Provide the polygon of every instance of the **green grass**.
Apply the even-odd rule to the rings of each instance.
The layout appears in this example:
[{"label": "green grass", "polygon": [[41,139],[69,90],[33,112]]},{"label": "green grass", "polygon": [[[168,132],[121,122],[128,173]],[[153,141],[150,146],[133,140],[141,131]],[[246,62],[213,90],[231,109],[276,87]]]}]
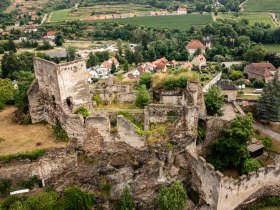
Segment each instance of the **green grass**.
[{"label": "green grass", "polygon": [[265,48],[270,52],[280,53],[280,45],[264,45]]},{"label": "green grass", "polygon": [[50,22],[57,22],[68,21],[79,20],[79,19],[91,16],[94,11],[95,16],[96,15],[109,15],[119,13],[117,14],[132,13],[144,13],[150,11],[156,11],[160,9],[152,7],[146,8],[145,6],[137,4],[130,3],[128,4],[115,4],[101,5],[97,5],[89,7],[79,7],[77,10],[67,9],[53,11],[50,20]]},{"label": "green grass", "polygon": [[253,25],[256,23],[262,23],[271,25],[272,29],[273,27],[274,29],[275,25],[272,19],[270,14],[268,13],[249,13],[245,12],[238,16],[236,16],[232,13],[227,13],[219,14],[217,18],[226,19],[234,19],[238,20],[245,19],[249,20],[249,25]]},{"label": "green grass", "polygon": [[154,28],[158,28],[163,29],[161,28],[175,29],[184,30],[188,29],[192,26],[195,26],[196,28],[200,28],[209,23],[212,22],[212,18],[210,14],[203,14],[205,15],[197,14],[190,14],[188,15],[177,15],[159,16],[155,16],[137,17],[122,19],[102,20],[98,20],[95,22],[109,22],[125,24],[129,24],[142,26]]},{"label": "green grass", "polygon": [[250,12],[276,12],[280,13],[280,1],[278,0],[248,0],[244,5],[244,10]]}]

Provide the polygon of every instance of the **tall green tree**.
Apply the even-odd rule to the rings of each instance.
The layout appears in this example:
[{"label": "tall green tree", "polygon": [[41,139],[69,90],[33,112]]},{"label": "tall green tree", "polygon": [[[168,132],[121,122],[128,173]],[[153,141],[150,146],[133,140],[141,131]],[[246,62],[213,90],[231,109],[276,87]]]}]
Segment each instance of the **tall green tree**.
[{"label": "tall green tree", "polygon": [[157,197],[157,202],[160,210],[183,210],[187,202],[187,196],[186,191],[182,183],[180,182],[176,182],[170,186],[165,186],[161,188],[158,196]]},{"label": "tall green tree", "polygon": [[119,201],[118,202],[116,210],[135,210],[135,204],[130,194],[128,187],[126,186],[123,191],[122,194],[122,195]]},{"label": "tall green tree", "polygon": [[69,46],[67,49],[67,61],[69,62],[75,60],[76,56],[76,48],[72,46]]},{"label": "tall green tree", "polygon": [[14,84],[10,81],[12,80],[6,79],[0,79],[0,110],[2,106],[3,109],[3,107],[8,101],[12,101],[14,98],[15,91],[14,86]]},{"label": "tall green tree", "polygon": [[145,84],[144,85],[148,88],[152,87],[151,86],[152,80],[152,74],[150,73],[143,73],[140,78],[139,85]]},{"label": "tall green tree", "polygon": [[264,120],[270,122],[276,122],[280,121],[280,82],[277,76],[275,76],[272,81],[271,81],[263,88],[263,92],[257,103],[257,115],[259,119]]},{"label": "tall green tree", "polygon": [[89,55],[89,57],[87,61],[87,68],[95,66],[98,64],[98,59],[96,55],[91,52]]},{"label": "tall green tree", "polygon": [[117,73],[116,72],[117,69],[115,63],[113,61],[112,63],[111,70],[111,74]]},{"label": "tall green tree", "polygon": [[56,36],[54,42],[56,45],[57,46],[62,46],[65,41],[63,35],[59,32]]},{"label": "tall green tree", "polygon": [[142,84],[139,88],[138,93],[136,99],[136,105],[141,108],[143,108],[149,104],[150,102],[150,96],[148,91],[146,87],[146,85]]},{"label": "tall green tree", "polygon": [[212,85],[209,89],[207,93],[205,95],[205,103],[207,111],[207,114],[212,115],[212,116],[220,112],[222,107],[224,103],[224,98],[219,87],[215,85]]},{"label": "tall green tree", "polygon": [[127,60],[125,60],[123,70],[125,71],[123,72],[128,72],[129,70],[129,65]]},{"label": "tall green tree", "polygon": [[8,44],[7,42],[6,49],[7,51],[11,51],[15,53],[17,52],[17,49],[16,45],[12,39],[9,39]]}]

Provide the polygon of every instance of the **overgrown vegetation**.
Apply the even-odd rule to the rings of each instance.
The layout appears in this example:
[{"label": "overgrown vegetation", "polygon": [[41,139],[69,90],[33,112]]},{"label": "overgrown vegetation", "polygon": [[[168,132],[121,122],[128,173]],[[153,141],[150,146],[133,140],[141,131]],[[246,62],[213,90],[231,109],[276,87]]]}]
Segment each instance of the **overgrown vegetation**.
[{"label": "overgrown vegetation", "polygon": [[43,210],[62,210],[60,209],[67,210],[91,210],[95,201],[95,197],[93,194],[87,193],[75,187],[71,187],[65,189],[61,196],[59,193],[52,191],[48,191],[37,194],[29,197],[23,196],[12,196],[8,198],[0,204],[0,208],[4,210],[34,210],[40,209]]},{"label": "overgrown vegetation", "polygon": [[221,91],[219,87],[215,85],[212,85],[209,89],[207,93],[205,95],[205,103],[208,115],[212,115],[219,114],[224,103],[224,98],[222,94],[221,96]]},{"label": "overgrown vegetation", "polygon": [[133,199],[130,194],[129,188],[126,186],[123,190],[122,195],[119,201],[118,202],[116,209],[117,210],[135,210],[135,204]]},{"label": "overgrown vegetation", "polygon": [[76,114],[80,114],[83,118],[86,118],[90,116],[90,113],[87,107],[85,106],[87,105],[84,105],[80,106],[80,107],[76,109],[74,113]]},{"label": "overgrown vegetation", "polygon": [[22,160],[27,159],[32,161],[36,160],[42,156],[45,152],[47,150],[43,149],[37,149],[35,150],[22,153],[13,154],[5,155],[1,155],[0,158],[1,163],[2,161],[7,163],[12,161],[13,160]]},{"label": "overgrown vegetation", "polygon": [[[10,193],[10,189],[12,184],[12,181],[9,179],[0,179],[0,196],[5,196],[9,194]],[[1,208],[1,204],[0,206]]]},{"label": "overgrown vegetation", "polygon": [[171,210],[169,209],[176,210],[183,210],[187,203],[187,196],[186,191],[182,183],[180,182],[175,182],[175,183],[169,186],[165,186],[161,188],[159,193],[157,197],[157,203],[159,207],[160,210]]},{"label": "overgrown vegetation", "polygon": [[144,130],[144,122],[136,118],[130,113],[126,111],[120,111],[116,113],[118,114],[116,115],[122,115],[132,123],[138,127],[139,128],[143,130]]},{"label": "overgrown vegetation", "polygon": [[62,128],[60,124],[55,124],[51,127],[53,128],[53,133],[54,137],[58,140],[66,141],[70,139],[69,138],[67,132]]},{"label": "overgrown vegetation", "polygon": [[136,106],[140,107],[138,108],[143,108],[149,104],[150,102],[150,96],[148,91],[145,85],[143,84],[139,87],[138,92],[138,93],[136,97]]},{"label": "overgrown vegetation", "polygon": [[279,207],[280,205],[280,198],[278,197],[273,196],[271,197],[265,198],[265,199],[258,203],[254,204],[247,209],[250,210],[257,210],[262,209],[267,206],[272,206]]},{"label": "overgrown vegetation", "polygon": [[8,79],[0,79],[0,109],[4,108],[4,107],[7,103],[12,101],[14,98],[15,91],[14,84]]},{"label": "overgrown vegetation", "polygon": [[212,155],[207,156],[207,160],[214,165],[216,169],[223,171],[227,169],[237,169],[241,173],[247,173],[251,171],[255,171],[261,166],[258,162],[249,159],[249,152],[247,149],[247,145],[250,141],[253,135],[252,130],[253,123],[254,121],[251,113],[250,113],[243,117],[238,117],[231,122],[230,128],[224,129],[221,137],[216,140],[211,146],[212,150]]}]

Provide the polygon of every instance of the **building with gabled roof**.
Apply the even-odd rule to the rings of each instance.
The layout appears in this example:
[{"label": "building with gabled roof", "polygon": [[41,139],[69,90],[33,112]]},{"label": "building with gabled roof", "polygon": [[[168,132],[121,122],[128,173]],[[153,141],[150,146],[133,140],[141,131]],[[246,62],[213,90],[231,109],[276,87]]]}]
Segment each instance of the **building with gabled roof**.
[{"label": "building with gabled roof", "polygon": [[194,40],[190,41],[187,45],[186,48],[191,55],[192,55],[198,50],[196,49],[201,49],[202,53],[204,53],[206,48],[206,46],[202,44],[202,42],[198,40]]},{"label": "building with gabled roof", "polygon": [[244,68],[244,73],[246,73],[247,74],[249,79],[253,78],[259,80],[263,80],[266,82],[270,81],[273,77],[275,74],[277,70],[271,63],[253,63],[246,65]]},{"label": "building with gabled roof", "polygon": [[198,67],[200,69],[204,66],[208,65],[207,64],[206,61],[207,63],[205,56],[202,54],[200,54],[197,56],[191,61],[192,65]]}]

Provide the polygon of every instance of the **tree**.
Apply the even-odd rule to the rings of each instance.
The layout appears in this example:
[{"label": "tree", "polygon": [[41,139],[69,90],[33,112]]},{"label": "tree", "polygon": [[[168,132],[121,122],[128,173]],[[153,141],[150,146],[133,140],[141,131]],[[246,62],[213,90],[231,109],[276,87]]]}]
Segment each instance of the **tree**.
[{"label": "tree", "polygon": [[12,101],[14,98],[15,91],[14,86],[14,84],[10,81],[12,80],[6,79],[0,79],[0,109],[3,108],[8,101]]},{"label": "tree", "polygon": [[207,93],[205,95],[205,106],[206,104],[207,113],[212,116],[220,112],[222,107],[224,103],[224,98],[221,94],[221,91],[219,87],[215,85],[212,85],[209,89]]},{"label": "tree", "polygon": [[17,52],[17,48],[16,45],[12,39],[9,39],[8,43],[6,45],[5,50],[7,51],[11,51],[15,53]]},{"label": "tree", "polygon": [[248,174],[250,172],[257,171],[260,167],[261,169],[262,165],[259,160],[249,159],[248,159],[244,161],[242,168],[242,174]]},{"label": "tree", "polygon": [[160,210],[179,210],[184,209],[185,206],[187,202],[187,196],[186,191],[182,183],[180,182],[176,182],[170,186],[165,186],[161,188],[158,196],[157,197],[157,202]]},{"label": "tree", "polygon": [[128,187],[126,186],[123,191],[122,194],[121,198],[118,203],[117,206],[116,210],[135,210],[135,204],[130,194]]},{"label": "tree", "polygon": [[125,71],[123,72],[128,72],[129,71],[129,67],[128,62],[129,61],[125,60],[123,70]]},{"label": "tree", "polygon": [[212,155],[207,157],[208,161],[212,163],[215,167],[217,169],[222,171],[228,169],[237,168],[241,172],[245,161],[249,159],[249,153],[247,149],[247,144],[251,139],[253,135],[252,132],[253,122],[254,122],[251,112],[245,116],[241,117],[238,117],[232,121],[230,127],[226,129],[224,129],[222,134],[220,138],[213,142],[211,146],[212,150]]},{"label": "tree", "polygon": [[76,56],[76,48],[72,46],[69,46],[67,49],[67,61],[69,62],[75,60]]},{"label": "tree", "polygon": [[116,72],[117,69],[115,63],[113,61],[112,63],[111,70],[111,74],[117,73]]},{"label": "tree", "polygon": [[257,117],[261,120],[267,121],[270,122],[276,122],[280,121],[280,82],[277,76],[275,76],[272,81],[271,81],[263,88],[263,92],[257,103]]},{"label": "tree", "polygon": [[193,56],[197,56],[201,54],[202,53],[202,49],[201,48],[197,48],[197,49],[193,55]]},{"label": "tree", "polygon": [[143,73],[140,78],[139,85],[143,85],[143,84],[149,89],[151,86],[152,78],[152,74],[150,73]]},{"label": "tree", "polygon": [[98,59],[96,55],[91,52],[89,55],[89,59],[87,61],[87,68],[92,67],[97,65],[98,61]]},{"label": "tree", "polygon": [[63,37],[61,33],[59,32],[56,36],[54,42],[56,45],[57,46],[62,46],[64,42],[65,42]]},{"label": "tree", "polygon": [[44,39],[43,44],[42,46],[38,46],[37,49],[38,50],[46,50],[53,49],[53,47],[50,43],[49,41],[45,40]]},{"label": "tree", "polygon": [[254,47],[246,52],[244,55],[245,60],[249,62],[258,62],[263,61],[265,56],[267,52],[265,48],[262,46],[261,46],[258,45]]},{"label": "tree", "polygon": [[91,210],[93,205],[95,201],[95,199],[94,195],[81,191],[80,189],[75,187],[70,187],[72,188],[66,188],[64,191],[64,210]]},{"label": "tree", "polygon": [[136,99],[136,105],[141,108],[143,108],[149,104],[150,100],[150,96],[148,91],[147,90],[146,86],[143,83],[139,88],[138,93]]},{"label": "tree", "polygon": [[17,79],[18,85],[18,89],[15,94],[15,106],[21,109],[25,112],[29,111],[28,110],[28,104],[29,104],[27,92],[31,85],[33,80],[34,80],[34,74],[33,74],[30,72],[20,71],[15,74],[15,78]]}]

